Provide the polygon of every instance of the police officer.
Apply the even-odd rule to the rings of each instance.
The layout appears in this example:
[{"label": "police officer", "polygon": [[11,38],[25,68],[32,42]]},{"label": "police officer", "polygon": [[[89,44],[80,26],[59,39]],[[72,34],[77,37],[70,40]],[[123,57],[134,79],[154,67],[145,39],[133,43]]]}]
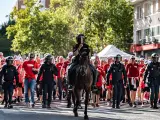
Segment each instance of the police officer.
[{"label": "police officer", "polygon": [[[13,66],[13,56],[12,58],[11,56],[7,58],[6,61],[6,66],[5,64],[2,68],[0,80],[0,85],[2,85],[2,76],[3,78],[4,84],[3,82],[4,96],[5,106],[3,107],[8,108],[6,107],[10,108],[13,108],[12,104],[11,106],[12,102],[13,88],[13,83],[15,78],[16,80],[16,85],[18,85],[19,80],[18,76],[18,72],[15,66]],[[8,97],[9,95],[9,99],[8,101]]]},{"label": "police officer", "polygon": [[[120,56],[119,54],[115,56],[114,59],[115,60],[114,63],[112,63],[107,73],[107,86],[109,86],[109,79],[111,74],[112,74],[112,78],[113,92],[113,103],[112,108],[115,108],[115,103],[116,105],[117,110],[118,109],[121,107],[119,106],[120,104],[121,97],[123,85],[123,80],[122,76],[124,76],[124,86],[126,86],[126,82],[127,78],[126,71],[124,65],[120,62],[122,58],[121,55]],[[115,102],[116,100],[116,103]]]},{"label": "police officer", "polygon": [[158,54],[154,53],[151,55],[152,60],[148,65],[145,71],[144,78],[144,82],[146,85],[148,81],[149,82],[149,86],[151,90],[150,101],[151,108],[158,109],[157,104],[158,97],[159,91],[159,84],[160,68],[160,63],[158,61],[159,57]]},{"label": "police officer", "polygon": [[[73,48],[73,53],[75,57],[75,59],[70,68],[68,71],[69,80],[69,84],[73,85],[74,83],[74,81],[76,73],[74,73],[76,70],[77,66],[79,63],[79,58],[82,53],[86,53],[84,55],[89,57],[90,50],[88,45],[86,44],[84,40],[85,40],[85,36],[82,34],[80,34],[76,37],[77,43]],[[97,71],[93,65],[89,64],[91,70],[93,74],[93,84],[91,85],[95,86],[97,79]]]},{"label": "police officer", "polygon": [[[45,61],[40,68],[40,70],[37,78],[37,82],[38,84],[41,76],[42,74],[42,81],[43,97],[43,101],[42,108],[47,108],[45,107],[50,108],[52,107],[50,107],[52,95],[53,82],[55,82],[54,79],[53,75],[57,75],[56,76],[58,75],[58,71],[56,67],[52,62],[52,57],[51,55],[47,55],[45,58]],[[46,103],[46,95],[48,92],[48,97],[47,106]]]}]

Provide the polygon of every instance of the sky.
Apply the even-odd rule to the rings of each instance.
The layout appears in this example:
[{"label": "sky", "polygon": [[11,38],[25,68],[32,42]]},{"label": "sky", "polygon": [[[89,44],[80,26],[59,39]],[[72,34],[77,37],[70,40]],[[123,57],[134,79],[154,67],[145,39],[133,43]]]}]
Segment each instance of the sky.
[{"label": "sky", "polygon": [[8,15],[9,15],[15,5],[17,0],[0,0],[0,25],[3,23],[8,21],[10,19],[5,16]]}]

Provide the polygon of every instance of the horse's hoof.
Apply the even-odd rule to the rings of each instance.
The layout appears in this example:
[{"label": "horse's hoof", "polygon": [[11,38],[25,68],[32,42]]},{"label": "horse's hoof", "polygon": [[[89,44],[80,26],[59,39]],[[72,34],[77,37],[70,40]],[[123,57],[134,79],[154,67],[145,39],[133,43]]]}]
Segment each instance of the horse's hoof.
[{"label": "horse's hoof", "polygon": [[74,113],[76,118],[77,116],[78,118],[78,113]]},{"label": "horse's hoof", "polygon": [[77,117],[78,117],[78,113],[74,108],[73,110],[74,116]]},{"label": "horse's hoof", "polygon": [[88,115],[85,115],[84,118],[84,120],[89,120],[89,119]]}]

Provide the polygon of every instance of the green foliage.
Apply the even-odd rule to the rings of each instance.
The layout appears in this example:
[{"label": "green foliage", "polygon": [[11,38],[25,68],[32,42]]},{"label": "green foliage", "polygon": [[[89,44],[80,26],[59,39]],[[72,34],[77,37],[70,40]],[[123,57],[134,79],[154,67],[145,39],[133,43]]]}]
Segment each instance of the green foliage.
[{"label": "green foliage", "polygon": [[26,0],[25,4],[26,8],[25,9],[17,10],[15,7],[11,15],[16,21],[16,25],[10,25],[7,29],[8,38],[14,36],[13,39],[12,50],[20,52],[23,54],[30,52],[40,52],[42,53],[49,52],[55,55],[66,55],[71,49],[72,51],[72,46],[75,42],[75,36],[79,33],[84,33],[87,38],[87,43],[91,46],[92,50],[98,52],[105,46],[109,44],[113,44],[125,50],[128,48],[128,44],[132,38],[133,23],[133,8],[129,3],[124,0],[64,0],[51,0],[51,4],[49,9],[42,11],[40,10],[42,6],[39,4],[37,4],[37,0],[30,0],[29,2]]}]

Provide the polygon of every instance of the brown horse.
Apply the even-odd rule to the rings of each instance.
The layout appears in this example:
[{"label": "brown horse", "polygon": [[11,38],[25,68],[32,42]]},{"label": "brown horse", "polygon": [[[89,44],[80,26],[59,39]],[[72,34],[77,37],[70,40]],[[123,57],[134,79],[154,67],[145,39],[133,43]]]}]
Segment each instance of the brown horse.
[{"label": "brown horse", "polygon": [[75,105],[73,110],[75,117],[78,117],[78,113],[77,110],[80,103],[81,95],[81,90],[85,90],[85,104],[84,119],[89,119],[87,113],[87,109],[89,101],[89,95],[91,91],[91,87],[93,80],[93,78],[91,70],[89,66],[89,60],[88,56],[81,56],[83,55],[80,56],[79,65],[76,70],[76,78],[75,82],[73,86],[73,91],[75,98]]}]

